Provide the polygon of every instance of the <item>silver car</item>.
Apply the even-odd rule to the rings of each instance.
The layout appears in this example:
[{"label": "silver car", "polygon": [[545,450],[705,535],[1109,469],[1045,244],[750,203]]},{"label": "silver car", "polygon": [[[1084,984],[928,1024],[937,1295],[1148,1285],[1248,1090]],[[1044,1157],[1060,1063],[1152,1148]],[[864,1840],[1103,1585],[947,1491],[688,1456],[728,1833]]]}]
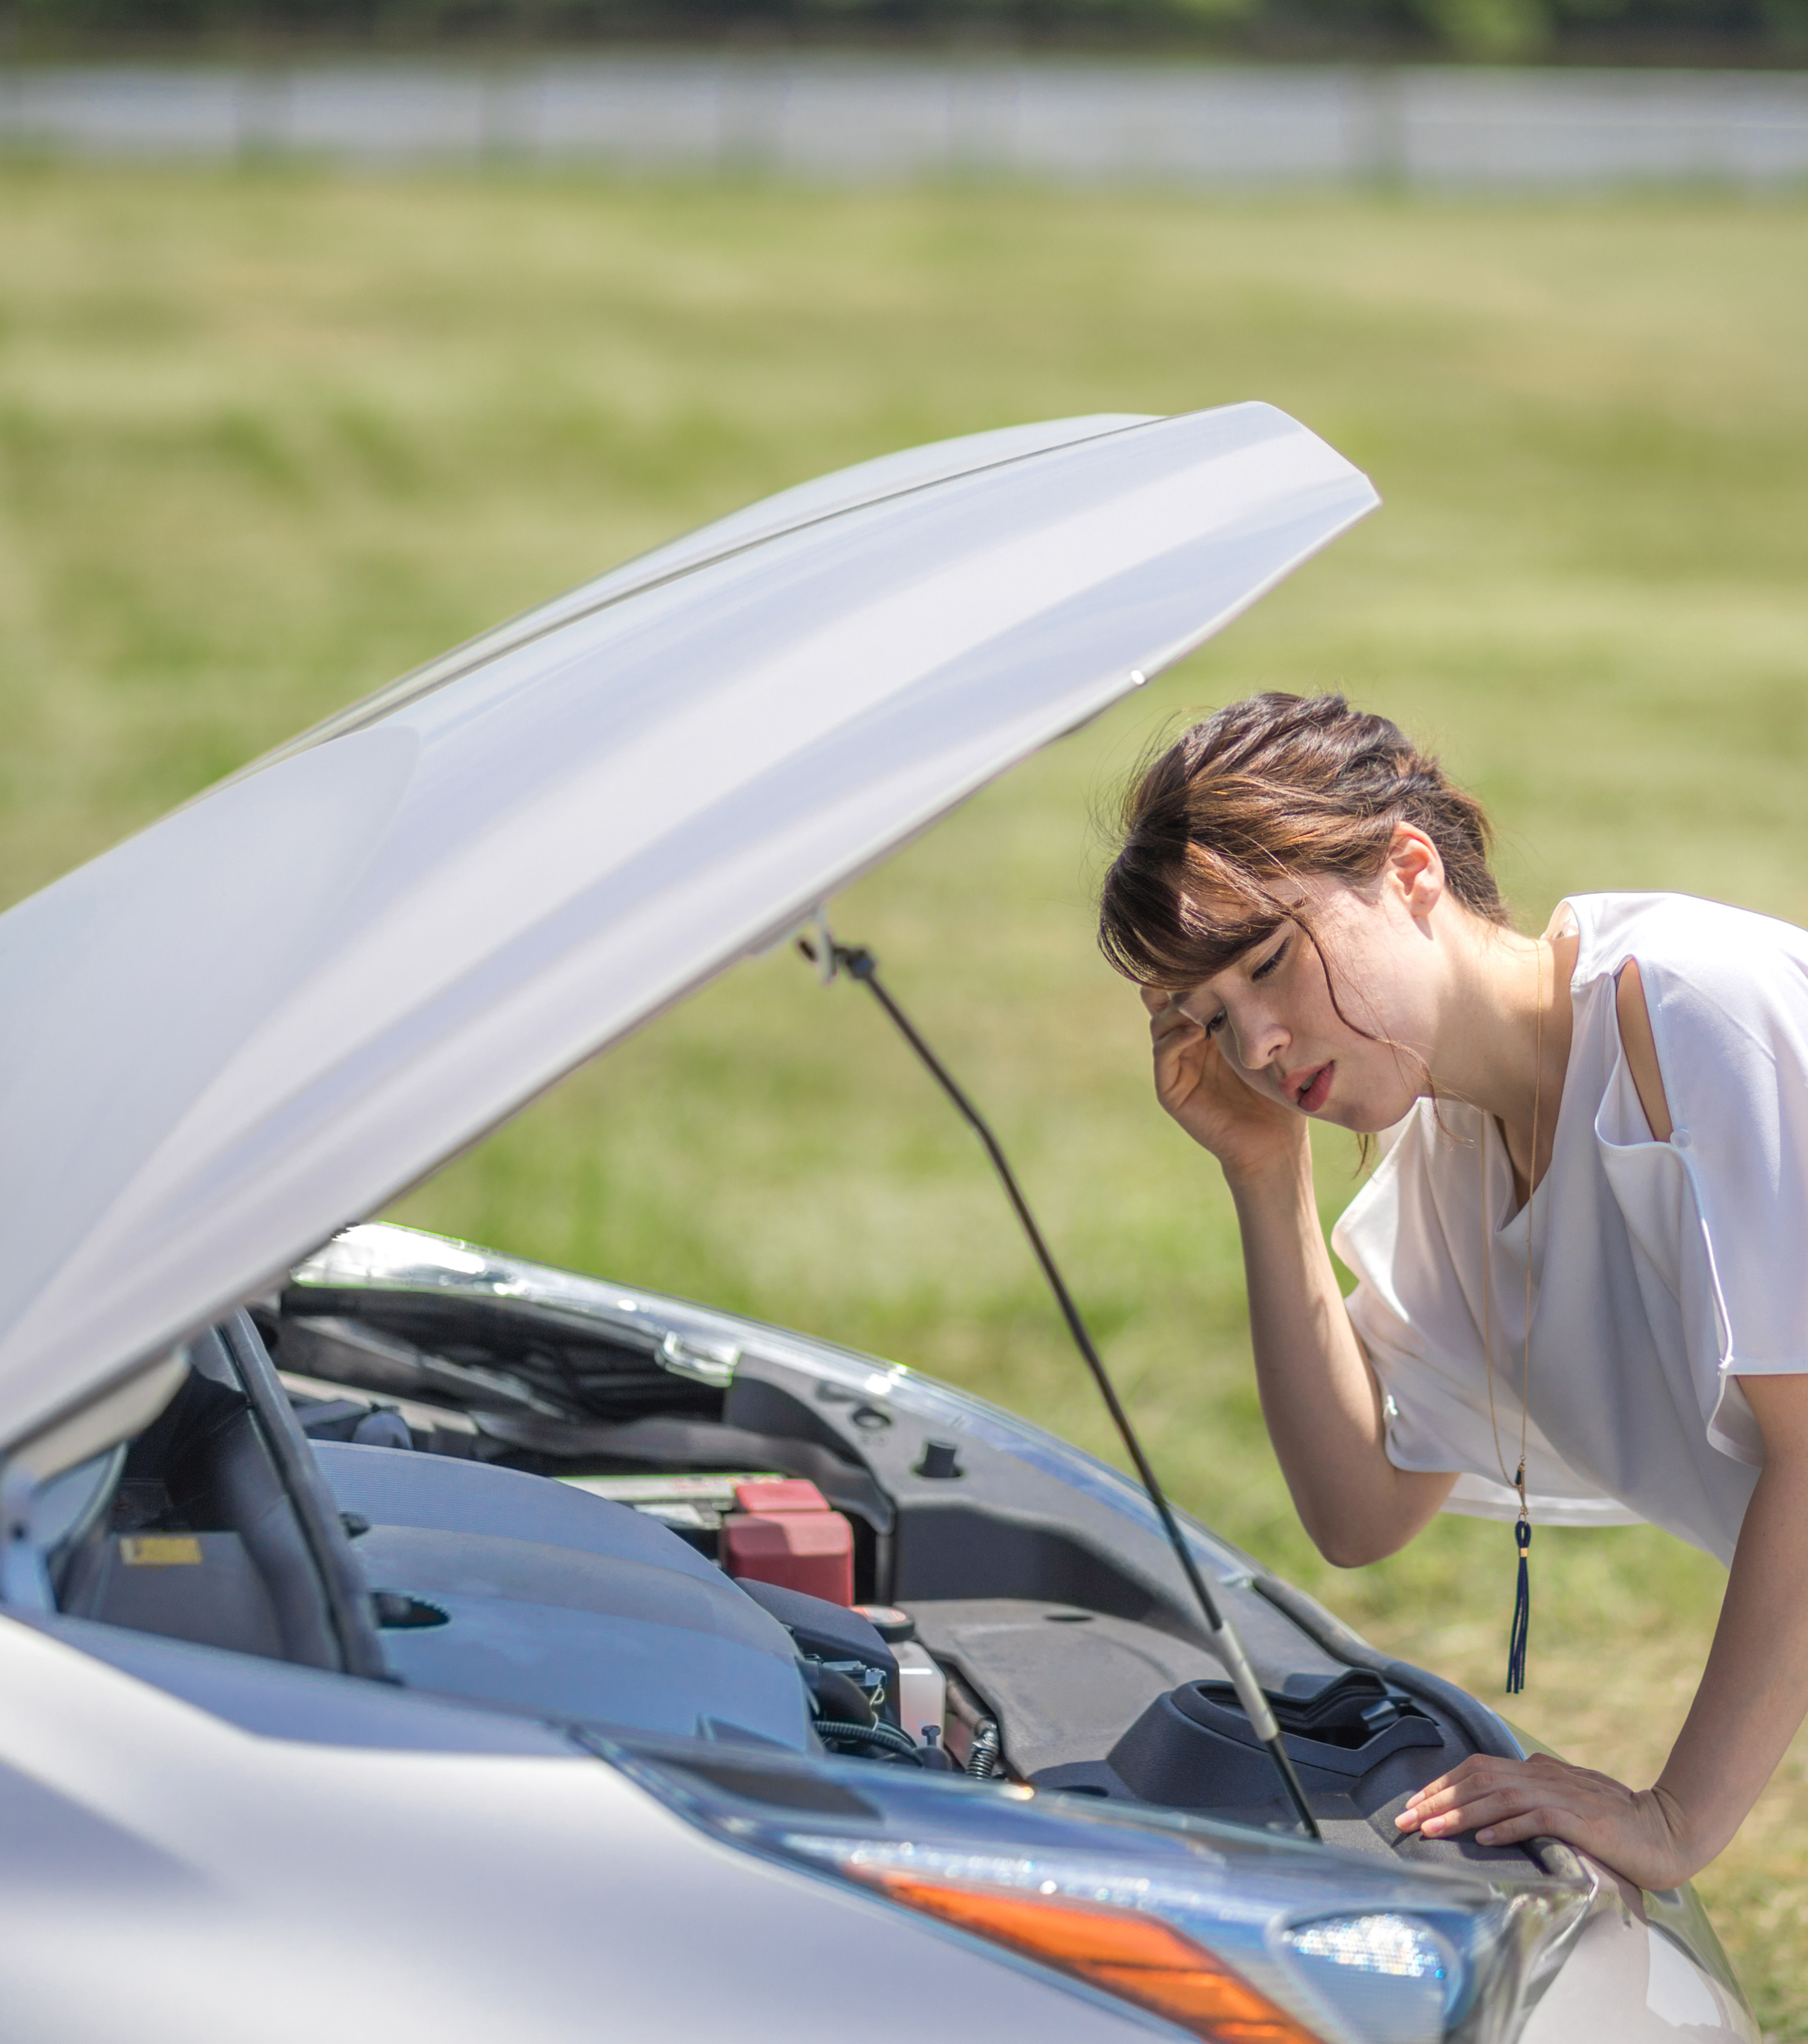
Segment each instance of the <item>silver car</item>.
[{"label": "silver car", "polygon": [[[365,1218],[584,1061],[733,963],[808,924],[839,889],[1015,763],[1133,692],[1374,506],[1367,480],[1296,422],[1254,403],[1166,420],[1093,417],[916,449],[789,492],[605,577],[379,692],[0,917],[0,2031],[11,2044],[624,2038],[960,2036],[1081,2044],[1175,2034],[1215,2044],[1395,2044],[1757,2038],[1749,2008],[1692,1893],[1642,1894],[1564,1846],[1401,1838],[1390,1820],[1411,1791],[1472,1752],[1519,1753],[1514,1733],[1470,1695],[1377,1654],[1315,1604],[1188,1520],[1170,1541],[1146,1491],[1036,1427],[906,1369],[622,1284],[535,1266]],[[1319,1837],[1300,1829],[1277,1746]]]}]

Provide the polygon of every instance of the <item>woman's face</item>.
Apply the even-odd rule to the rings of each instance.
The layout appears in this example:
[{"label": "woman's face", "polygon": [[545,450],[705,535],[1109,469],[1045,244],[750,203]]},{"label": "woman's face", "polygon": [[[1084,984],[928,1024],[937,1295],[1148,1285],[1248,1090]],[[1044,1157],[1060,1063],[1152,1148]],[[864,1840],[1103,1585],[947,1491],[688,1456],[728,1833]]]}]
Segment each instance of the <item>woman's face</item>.
[{"label": "woman's face", "polygon": [[1390,866],[1375,882],[1361,888],[1320,878],[1295,882],[1301,921],[1288,920],[1224,970],[1182,997],[1181,1011],[1204,1026],[1233,1071],[1255,1091],[1292,1109],[1359,1132],[1374,1132],[1398,1122],[1423,1089],[1435,1047],[1441,959],[1430,921]]}]

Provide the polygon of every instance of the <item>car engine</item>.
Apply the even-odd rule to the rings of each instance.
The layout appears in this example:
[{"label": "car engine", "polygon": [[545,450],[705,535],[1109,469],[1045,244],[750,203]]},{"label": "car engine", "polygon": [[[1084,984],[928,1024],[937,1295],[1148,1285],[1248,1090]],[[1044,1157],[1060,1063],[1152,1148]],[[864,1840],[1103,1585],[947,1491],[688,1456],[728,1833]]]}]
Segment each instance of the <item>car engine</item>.
[{"label": "car engine", "polygon": [[[1284,1827],[1289,1816],[1272,1766],[1204,1640],[1173,1560],[1132,1485],[1061,1443],[927,1380],[787,1335],[393,1229],[368,1227],[343,1236],[283,1290],[190,1344],[189,1377],[161,1417],[136,1440],[55,1485],[43,1504],[57,1611],[94,1650],[144,1635],[327,1669],[355,1666],[333,1627],[363,1630],[362,1672],[501,1712],[593,1727],[600,1735],[674,1737],[1018,1780],[1042,1789]],[[1407,1796],[1486,1739],[1486,1714],[1434,1678],[1383,1662],[1297,1594],[1215,1543],[1210,1557],[1327,1838],[1404,1860],[1518,1858],[1462,1841],[1402,1838],[1391,1820]],[[309,1558],[310,1514],[326,1526],[344,1596]]]}]

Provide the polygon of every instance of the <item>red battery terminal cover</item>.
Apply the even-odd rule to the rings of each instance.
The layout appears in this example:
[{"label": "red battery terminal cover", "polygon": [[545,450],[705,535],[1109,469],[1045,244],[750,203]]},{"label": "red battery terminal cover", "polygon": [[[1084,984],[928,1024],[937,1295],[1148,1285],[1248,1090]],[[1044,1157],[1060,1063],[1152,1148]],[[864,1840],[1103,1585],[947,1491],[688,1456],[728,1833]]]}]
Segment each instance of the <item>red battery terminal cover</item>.
[{"label": "red battery terminal cover", "polygon": [[724,1516],[721,1528],[721,1565],[730,1576],[773,1584],[846,1606],[853,1603],[853,1529],[847,1518],[831,1507],[816,1485],[805,1479],[746,1482],[735,1486],[738,1512]]}]

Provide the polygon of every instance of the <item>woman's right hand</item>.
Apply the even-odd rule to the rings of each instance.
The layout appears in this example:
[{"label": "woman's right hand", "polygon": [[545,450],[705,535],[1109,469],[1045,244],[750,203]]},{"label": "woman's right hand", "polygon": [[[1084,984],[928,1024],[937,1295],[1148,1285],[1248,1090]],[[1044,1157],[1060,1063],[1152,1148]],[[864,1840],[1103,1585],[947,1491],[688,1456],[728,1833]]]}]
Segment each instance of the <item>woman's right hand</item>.
[{"label": "woman's right hand", "polygon": [[1159,1103],[1191,1137],[1216,1156],[1233,1182],[1293,1162],[1307,1140],[1306,1118],[1256,1090],[1238,1072],[1215,1036],[1180,1008],[1182,996],[1145,986],[1140,990],[1150,1016],[1155,1088]]}]

